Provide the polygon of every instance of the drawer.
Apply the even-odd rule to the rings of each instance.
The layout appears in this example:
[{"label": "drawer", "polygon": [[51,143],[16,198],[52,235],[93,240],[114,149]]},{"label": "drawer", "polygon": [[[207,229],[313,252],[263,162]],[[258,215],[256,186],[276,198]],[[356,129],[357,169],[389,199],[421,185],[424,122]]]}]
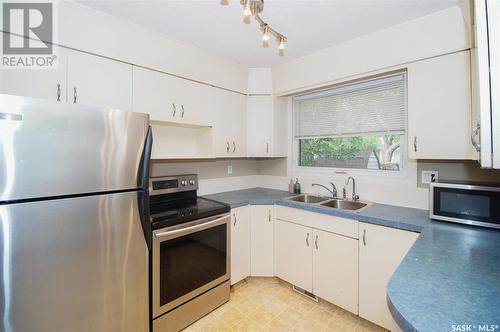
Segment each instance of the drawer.
[{"label": "drawer", "polygon": [[358,239],[358,221],[353,219],[345,218],[312,212],[304,210],[277,205],[276,208],[276,218],[282,220],[287,221],[321,230]]}]

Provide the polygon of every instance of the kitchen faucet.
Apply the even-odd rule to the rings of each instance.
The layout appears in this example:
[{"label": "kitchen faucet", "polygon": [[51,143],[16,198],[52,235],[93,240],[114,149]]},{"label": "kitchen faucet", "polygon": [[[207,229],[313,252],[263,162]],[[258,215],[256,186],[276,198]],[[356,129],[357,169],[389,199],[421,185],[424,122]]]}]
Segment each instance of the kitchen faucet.
[{"label": "kitchen faucet", "polygon": [[332,182],[329,183],[332,185],[332,190],[331,190],[325,186],[320,184],[314,183],[313,182],[312,186],[318,186],[322,187],[331,193],[333,198],[336,198],[337,196],[337,189],[334,183]]},{"label": "kitchen faucet", "polygon": [[[355,185],[355,179],[353,177],[349,176],[346,181],[345,185],[347,186],[349,185],[349,181],[352,180],[352,189],[353,187],[352,196],[352,200],[355,201],[359,200],[359,196],[356,194]],[[343,190],[344,198],[346,197],[346,191],[345,186]]]}]

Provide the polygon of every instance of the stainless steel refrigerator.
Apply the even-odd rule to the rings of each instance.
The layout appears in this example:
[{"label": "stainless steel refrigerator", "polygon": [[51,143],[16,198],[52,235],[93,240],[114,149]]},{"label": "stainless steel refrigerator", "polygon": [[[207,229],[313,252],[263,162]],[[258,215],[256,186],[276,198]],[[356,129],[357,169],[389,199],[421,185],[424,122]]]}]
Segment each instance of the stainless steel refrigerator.
[{"label": "stainless steel refrigerator", "polygon": [[88,331],[147,331],[149,327],[148,252],[147,238],[149,222],[147,196],[149,161],[152,139],[148,123],[148,115],[111,109],[103,109],[4,95],[0,96],[0,331],[31,332]]}]

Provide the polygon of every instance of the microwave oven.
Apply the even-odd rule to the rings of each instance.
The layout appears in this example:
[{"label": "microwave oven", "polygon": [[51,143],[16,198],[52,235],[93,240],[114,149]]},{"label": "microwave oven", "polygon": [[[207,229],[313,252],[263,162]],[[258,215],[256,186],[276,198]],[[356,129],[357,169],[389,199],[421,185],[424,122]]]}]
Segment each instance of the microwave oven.
[{"label": "microwave oven", "polygon": [[430,184],[430,217],[433,219],[479,226],[500,229],[500,186],[480,185],[465,183],[434,182]]}]

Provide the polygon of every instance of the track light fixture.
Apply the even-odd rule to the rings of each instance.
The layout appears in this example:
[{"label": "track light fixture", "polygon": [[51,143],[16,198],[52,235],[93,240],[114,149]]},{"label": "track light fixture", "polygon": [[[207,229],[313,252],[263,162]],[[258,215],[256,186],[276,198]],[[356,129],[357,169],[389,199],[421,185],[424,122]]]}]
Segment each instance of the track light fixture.
[{"label": "track light fixture", "polygon": [[[287,38],[273,29],[265,22],[261,19],[259,15],[264,9],[264,0],[240,0],[240,3],[243,7],[243,22],[250,25],[252,16],[258,24],[262,34],[263,47],[265,48],[269,47],[269,40],[271,39],[271,35],[274,36],[278,44],[278,53],[280,56],[284,56],[285,45]],[[229,5],[229,0],[220,0],[221,5]]]}]

